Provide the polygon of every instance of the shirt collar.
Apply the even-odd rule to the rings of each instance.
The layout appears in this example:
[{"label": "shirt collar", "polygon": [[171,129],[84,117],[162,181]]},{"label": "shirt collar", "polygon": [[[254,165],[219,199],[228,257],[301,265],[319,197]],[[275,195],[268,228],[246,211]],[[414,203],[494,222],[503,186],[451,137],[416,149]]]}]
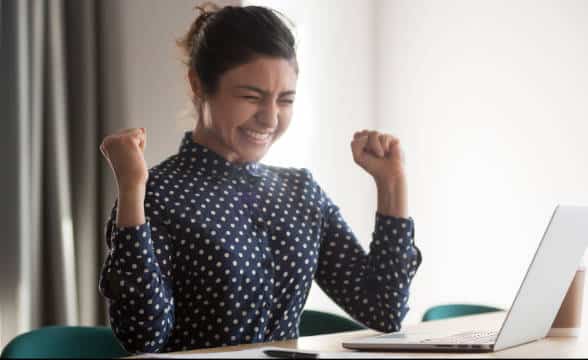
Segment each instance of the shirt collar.
[{"label": "shirt collar", "polygon": [[190,168],[214,175],[227,176],[238,176],[248,174],[257,177],[262,176],[262,166],[257,162],[233,163],[227,160],[219,154],[207,147],[203,145],[193,141],[192,135],[192,131],[186,131],[180,146],[179,153],[188,163]]}]

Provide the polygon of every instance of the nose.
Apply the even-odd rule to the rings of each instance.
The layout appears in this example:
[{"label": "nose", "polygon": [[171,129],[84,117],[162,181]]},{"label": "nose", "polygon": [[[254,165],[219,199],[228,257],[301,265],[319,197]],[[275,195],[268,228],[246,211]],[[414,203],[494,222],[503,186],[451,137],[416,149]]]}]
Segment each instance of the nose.
[{"label": "nose", "polygon": [[258,123],[265,128],[271,129],[275,129],[277,126],[279,121],[280,111],[279,107],[276,103],[272,102],[270,104],[266,104],[258,113],[256,117]]}]

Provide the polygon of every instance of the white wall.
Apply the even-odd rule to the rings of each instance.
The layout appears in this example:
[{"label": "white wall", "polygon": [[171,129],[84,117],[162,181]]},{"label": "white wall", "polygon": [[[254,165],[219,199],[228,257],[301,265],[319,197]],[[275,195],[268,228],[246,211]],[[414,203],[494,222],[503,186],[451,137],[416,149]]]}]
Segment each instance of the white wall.
[{"label": "white wall", "polygon": [[404,144],[411,187],[412,213],[416,221],[416,240],[423,250],[424,262],[413,284],[409,321],[416,321],[429,305],[446,302],[478,302],[509,307],[556,203],[588,203],[588,143],[585,139],[588,129],[588,40],[588,2],[544,0],[492,1],[453,0],[449,1],[377,0],[378,44],[377,116],[382,128],[399,135]]}]

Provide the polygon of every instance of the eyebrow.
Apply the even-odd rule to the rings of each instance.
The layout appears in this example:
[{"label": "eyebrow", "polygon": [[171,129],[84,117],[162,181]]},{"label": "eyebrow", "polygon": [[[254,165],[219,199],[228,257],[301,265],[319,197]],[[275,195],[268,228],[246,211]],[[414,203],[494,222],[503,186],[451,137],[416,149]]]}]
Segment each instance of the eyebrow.
[{"label": "eyebrow", "polygon": [[[249,85],[240,85],[235,87],[238,89],[241,89],[253,91],[265,96],[269,93],[269,92],[257,87]],[[293,90],[290,90],[280,93],[280,96],[294,95],[297,93]]]}]

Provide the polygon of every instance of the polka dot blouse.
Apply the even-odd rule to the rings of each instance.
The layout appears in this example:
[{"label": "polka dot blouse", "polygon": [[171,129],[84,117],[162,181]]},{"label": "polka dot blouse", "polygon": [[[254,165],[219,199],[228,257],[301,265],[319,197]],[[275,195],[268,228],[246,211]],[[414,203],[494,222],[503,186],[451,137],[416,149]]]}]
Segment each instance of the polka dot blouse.
[{"label": "polka dot blouse", "polygon": [[305,169],[282,168],[253,163],[233,164],[206,147],[192,141],[191,132],[186,132],[178,153],[149,170],[145,202],[146,224],[130,227],[117,227],[116,222],[116,201],[106,228],[106,239],[109,250],[99,281],[99,289],[108,302],[110,323],[116,336],[130,352],[164,352],[298,338],[300,318],[313,280],[343,309],[354,319],[370,328],[384,332],[398,331],[408,309],[409,285],[421,261],[421,253],[415,245],[413,220],[386,216],[376,213],[373,237],[368,254],[361,246],[333,203]]}]

